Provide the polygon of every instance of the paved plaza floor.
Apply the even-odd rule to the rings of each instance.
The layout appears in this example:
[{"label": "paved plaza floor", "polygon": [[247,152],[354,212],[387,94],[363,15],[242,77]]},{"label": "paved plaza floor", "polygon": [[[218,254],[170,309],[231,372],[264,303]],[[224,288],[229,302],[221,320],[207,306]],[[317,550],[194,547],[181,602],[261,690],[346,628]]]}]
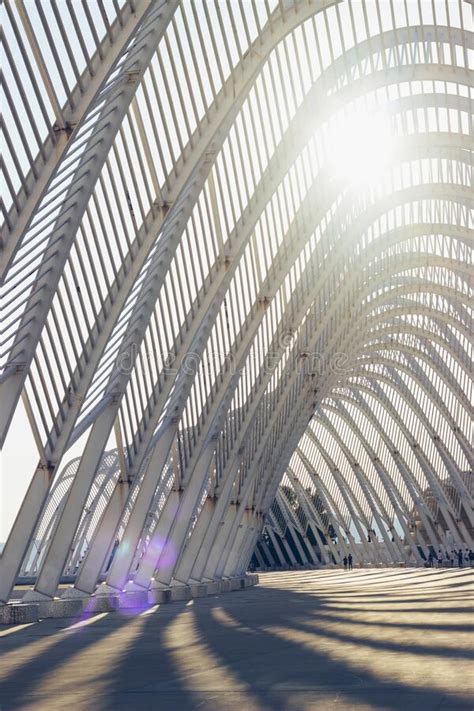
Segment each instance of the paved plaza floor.
[{"label": "paved plaza floor", "polygon": [[433,710],[473,710],[473,570],[395,569],[365,569],[347,573],[337,570],[270,573],[261,575],[259,586],[244,591],[160,606],[132,614],[106,613],[79,620],[47,620],[18,628],[0,628],[0,709],[99,711],[103,709],[201,711],[303,710],[338,711],[342,709]]}]

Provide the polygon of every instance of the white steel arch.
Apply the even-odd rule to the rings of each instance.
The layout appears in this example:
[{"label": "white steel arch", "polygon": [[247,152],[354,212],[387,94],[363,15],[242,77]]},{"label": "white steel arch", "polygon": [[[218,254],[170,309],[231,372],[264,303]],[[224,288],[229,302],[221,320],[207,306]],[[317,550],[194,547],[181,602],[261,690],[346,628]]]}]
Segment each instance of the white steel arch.
[{"label": "white steel arch", "polygon": [[[7,45],[6,192],[3,204],[1,366],[1,443],[15,437],[12,421],[24,410],[38,451],[38,463],[0,558],[0,599],[6,601],[19,574],[36,578],[28,599],[54,598],[61,578],[74,575],[68,595],[92,594],[102,581],[102,590],[145,590],[242,574],[253,555],[274,565],[336,563],[351,550],[358,562],[420,562],[435,550],[473,546],[471,416],[472,310],[472,16],[465,0],[416,5],[404,0],[367,0],[358,4],[328,0],[182,1],[91,3],[86,20],[94,31],[81,33],[81,12],[49,0],[36,12],[23,3],[4,3]],[[367,122],[382,115],[386,129],[379,150],[388,154],[375,175],[363,176],[371,145],[348,171],[356,134],[345,144],[344,132],[362,115]],[[30,147],[20,118],[39,110]],[[35,40],[35,30],[45,34],[48,52]],[[71,27],[77,48],[66,38]]]}]

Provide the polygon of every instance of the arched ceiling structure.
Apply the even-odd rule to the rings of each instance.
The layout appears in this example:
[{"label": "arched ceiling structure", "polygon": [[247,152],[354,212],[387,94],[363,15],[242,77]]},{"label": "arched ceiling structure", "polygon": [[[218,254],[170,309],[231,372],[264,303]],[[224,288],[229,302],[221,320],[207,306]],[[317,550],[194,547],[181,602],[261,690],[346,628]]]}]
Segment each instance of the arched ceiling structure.
[{"label": "arched ceiling structure", "polygon": [[6,52],[5,181],[2,242],[1,441],[7,443],[18,408],[25,412],[38,450],[38,463],[1,556],[0,599],[7,599],[18,573],[34,567],[36,585],[28,597],[55,596],[62,573],[74,570],[76,591],[91,593],[104,575],[109,589],[133,589],[233,575],[245,570],[276,496],[291,518],[290,489],[317,527],[335,530],[340,551],[329,541],[323,559],[354,546],[360,559],[374,561],[366,531],[383,538],[390,560],[416,561],[431,546],[472,546],[471,362],[472,354],[472,9],[466,1],[346,0],[115,1],[77,5],[50,0],[39,5],[4,1]]}]

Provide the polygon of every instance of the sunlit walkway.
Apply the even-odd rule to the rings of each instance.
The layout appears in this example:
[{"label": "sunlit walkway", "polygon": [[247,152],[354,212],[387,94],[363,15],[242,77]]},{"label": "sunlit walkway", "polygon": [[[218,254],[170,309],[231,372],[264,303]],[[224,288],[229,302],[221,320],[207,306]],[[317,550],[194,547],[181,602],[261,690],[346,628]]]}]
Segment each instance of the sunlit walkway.
[{"label": "sunlit walkway", "polygon": [[473,574],[471,570],[392,570],[312,571],[263,574],[259,587],[187,603],[166,605],[127,617],[113,612],[80,621],[52,619],[20,628],[0,630],[0,709],[13,709],[159,709],[218,711],[222,709],[325,709],[417,709],[454,711],[473,708],[472,628]]}]

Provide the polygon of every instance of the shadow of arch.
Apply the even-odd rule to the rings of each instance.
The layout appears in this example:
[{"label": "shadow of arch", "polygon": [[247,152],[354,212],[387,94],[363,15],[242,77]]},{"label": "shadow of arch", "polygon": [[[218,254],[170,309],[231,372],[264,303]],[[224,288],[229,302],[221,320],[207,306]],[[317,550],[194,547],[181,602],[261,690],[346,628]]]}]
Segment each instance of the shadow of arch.
[{"label": "shadow of arch", "polygon": [[[263,708],[280,710],[292,708],[298,693],[317,699],[335,694],[345,708],[353,708],[360,704],[382,709],[437,708],[444,699],[449,708],[472,708],[464,690],[458,693],[414,685],[394,680],[390,675],[380,676],[367,669],[362,676],[359,669],[340,658],[330,657],[322,650],[297,643],[289,637],[275,635],[264,627],[280,626],[275,612],[285,610],[281,625],[291,630],[300,629],[317,640],[325,638],[367,647],[376,652],[382,650],[410,654],[418,654],[420,658],[436,656],[459,661],[472,660],[472,653],[439,645],[432,647],[428,645],[407,646],[336,633],[308,625],[304,620],[318,618],[319,614],[330,608],[329,599],[270,589],[256,589],[252,591],[252,604],[239,606],[232,596],[220,599],[213,604],[199,604],[194,610],[201,636],[212,628],[212,650],[222,661],[222,666],[237,669],[240,679],[251,688]],[[216,609],[222,610],[227,618],[227,624],[216,630]],[[351,619],[340,616],[341,621],[351,623]]]}]

